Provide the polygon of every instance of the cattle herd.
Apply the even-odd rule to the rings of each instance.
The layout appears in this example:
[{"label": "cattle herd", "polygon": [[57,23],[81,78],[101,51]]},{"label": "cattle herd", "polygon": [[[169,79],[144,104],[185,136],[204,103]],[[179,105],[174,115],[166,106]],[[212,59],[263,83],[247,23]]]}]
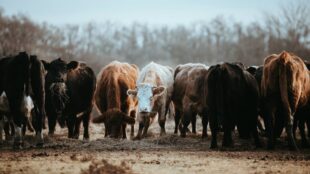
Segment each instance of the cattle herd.
[{"label": "cattle herd", "polygon": [[[241,139],[253,139],[257,148],[262,146],[260,135],[267,137],[267,149],[274,149],[276,140],[285,128],[289,149],[298,150],[295,133],[298,126],[301,138],[302,146],[308,147],[307,135],[310,138],[310,133],[306,134],[310,127],[310,76],[307,62],[292,53],[284,51],[279,54],[274,54],[265,58],[264,65],[247,67],[240,63],[222,63],[210,66],[198,63],[191,63],[179,65],[174,69],[170,67],[151,62],[140,70],[136,65],[114,61],[103,67],[97,77],[91,68],[84,62],[72,61],[68,63],[60,58],[47,62],[25,52],[21,52],[15,56],[1,58],[0,64],[0,141],[3,141],[3,130],[6,140],[13,138],[13,148],[23,148],[23,137],[27,129],[35,133],[37,146],[43,146],[43,130],[47,121],[49,135],[54,135],[56,123],[61,127],[68,127],[68,138],[79,138],[80,124],[83,123],[83,139],[88,140],[90,136],[89,131],[90,119],[94,123],[104,123],[105,127],[104,137],[121,138],[126,138],[126,125],[131,127],[130,136],[133,140],[139,140],[145,138],[150,124],[158,120],[161,136],[166,134],[165,125],[166,119],[169,115],[175,118],[175,135],[179,132],[181,137],[185,137],[191,123],[192,132],[196,134],[196,116],[200,115],[202,122],[202,138],[208,137],[207,130],[208,122],[211,130],[211,139],[210,148],[218,148],[217,137],[219,131],[223,132],[222,146],[228,147],[233,145],[232,132],[236,131]],[[91,114],[94,104],[101,115],[91,119]],[[134,122],[138,122],[138,133],[134,135]]]}]

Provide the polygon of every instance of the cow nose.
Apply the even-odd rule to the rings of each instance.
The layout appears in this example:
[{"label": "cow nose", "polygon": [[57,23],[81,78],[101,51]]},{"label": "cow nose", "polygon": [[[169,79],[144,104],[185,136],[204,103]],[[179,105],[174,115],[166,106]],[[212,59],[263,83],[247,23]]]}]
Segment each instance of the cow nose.
[{"label": "cow nose", "polygon": [[143,109],[142,107],[140,112],[147,112],[148,108],[147,110],[147,107],[143,107]]}]

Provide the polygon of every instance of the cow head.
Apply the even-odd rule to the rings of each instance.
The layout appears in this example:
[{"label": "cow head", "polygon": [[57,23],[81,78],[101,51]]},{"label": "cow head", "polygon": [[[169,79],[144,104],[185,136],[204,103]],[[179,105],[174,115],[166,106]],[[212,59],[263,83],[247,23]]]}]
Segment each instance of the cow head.
[{"label": "cow head", "polygon": [[150,84],[142,83],[141,82],[134,90],[130,89],[127,92],[128,95],[137,96],[138,100],[138,111],[141,113],[148,113],[152,112],[153,109],[155,104],[156,99],[164,93],[165,89],[166,88],[162,86],[156,87]]},{"label": "cow head", "polygon": [[[68,72],[75,69],[79,67],[79,62],[75,61],[72,61],[69,63],[59,58],[49,63],[44,61],[42,61],[44,65],[46,72],[45,86],[46,90],[47,99],[52,107],[53,111],[55,111],[57,115],[61,115],[62,111],[64,110],[65,106],[68,101],[67,88],[66,84],[67,80],[67,76]],[[63,121],[65,119],[61,119],[63,123]]]},{"label": "cow head", "polygon": [[135,119],[118,110],[119,109],[112,109],[93,119],[93,123],[102,123],[102,121],[105,125],[105,128],[106,136],[113,138],[119,138],[122,133],[121,131],[122,125],[127,124],[133,124],[135,123]]}]

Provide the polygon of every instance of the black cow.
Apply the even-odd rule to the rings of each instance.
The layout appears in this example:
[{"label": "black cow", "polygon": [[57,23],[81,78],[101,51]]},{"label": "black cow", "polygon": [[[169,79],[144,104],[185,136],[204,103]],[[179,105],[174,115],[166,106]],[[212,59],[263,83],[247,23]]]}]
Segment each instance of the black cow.
[{"label": "black cow", "polygon": [[206,85],[205,86],[206,102],[208,109],[209,119],[212,136],[212,139],[210,148],[217,148],[217,134],[219,125],[223,126],[224,133],[223,146],[232,146],[232,140],[231,133],[234,129],[236,125],[238,129],[240,138],[250,138],[251,134],[254,137],[256,146],[260,146],[257,130],[257,119],[258,115],[257,111],[258,99],[258,88],[257,83],[253,76],[244,69],[244,66],[240,66],[239,64],[224,63],[217,65],[211,66],[205,80]]},{"label": "black cow", "polygon": [[[263,71],[263,67],[262,65],[260,66],[251,66],[246,69],[249,73],[253,75],[257,82],[259,90],[260,92],[260,87]],[[259,130],[262,135],[266,135],[265,130],[263,126],[262,114],[261,113],[260,108],[261,102],[259,102],[258,109],[260,118],[259,116],[258,119],[258,126]]]},{"label": "black cow", "polygon": [[44,69],[43,65],[39,59],[35,56],[30,56],[25,52],[20,52],[17,56],[9,57],[4,58],[0,60],[0,94],[4,93],[6,94],[9,105],[10,114],[7,115],[9,122],[13,122],[15,128],[14,147],[20,148],[23,142],[22,135],[22,127],[26,125],[29,118],[31,116],[33,125],[36,132],[36,140],[37,146],[43,146],[43,132],[42,134],[43,123],[45,116],[45,96],[44,81],[45,83],[44,74]]},{"label": "black cow", "polygon": [[43,61],[46,69],[47,70],[45,87],[46,91],[46,110],[48,118],[49,132],[50,136],[54,134],[57,119],[61,127],[64,127],[66,123],[68,127],[68,137],[78,139],[79,135],[80,127],[81,122],[83,121],[84,131],[84,139],[89,139],[89,133],[88,131],[90,116],[92,110],[93,104],[92,100],[96,86],[96,77],[92,69],[84,63],[75,61],[67,62],[59,58],[49,63]]}]

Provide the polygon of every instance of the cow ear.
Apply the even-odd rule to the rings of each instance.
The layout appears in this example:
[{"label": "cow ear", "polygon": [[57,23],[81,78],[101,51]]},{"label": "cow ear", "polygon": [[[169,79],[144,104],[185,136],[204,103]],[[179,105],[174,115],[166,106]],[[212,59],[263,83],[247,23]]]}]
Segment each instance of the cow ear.
[{"label": "cow ear", "polygon": [[165,87],[161,86],[157,87],[154,87],[153,90],[153,95],[162,95],[165,89]]},{"label": "cow ear", "polygon": [[106,121],[106,116],[104,115],[100,115],[100,116],[93,118],[92,121],[94,123],[105,123]]},{"label": "cow ear", "polygon": [[128,89],[127,91],[127,95],[131,95],[136,96],[137,94],[137,90],[135,89]]},{"label": "cow ear", "polygon": [[44,60],[41,60],[42,63],[46,71],[47,70],[48,70],[50,66],[50,63]]},{"label": "cow ear", "polygon": [[79,62],[75,61],[72,61],[67,64],[67,68],[68,70],[72,70],[76,69],[79,65]]},{"label": "cow ear", "polygon": [[247,71],[251,74],[254,75],[256,72],[257,68],[252,66],[250,67],[249,67],[245,70]]},{"label": "cow ear", "polygon": [[134,124],[135,123],[135,119],[129,116],[125,115],[123,115],[123,121],[126,123],[130,124]]}]

